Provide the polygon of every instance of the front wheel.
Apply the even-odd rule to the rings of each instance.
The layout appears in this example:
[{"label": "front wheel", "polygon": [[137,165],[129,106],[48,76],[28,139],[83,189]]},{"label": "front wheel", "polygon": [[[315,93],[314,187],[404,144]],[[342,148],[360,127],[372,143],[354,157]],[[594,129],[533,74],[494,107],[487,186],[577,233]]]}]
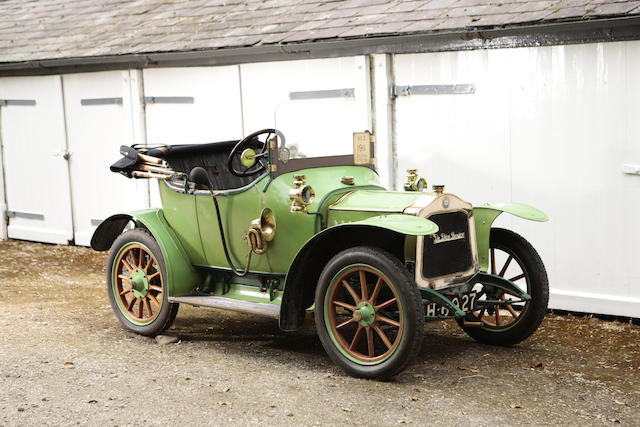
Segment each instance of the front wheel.
[{"label": "front wheel", "polygon": [[506,346],[517,344],[532,335],[541,323],[547,310],[549,294],[547,273],[540,257],[531,244],[520,235],[505,229],[496,228],[491,230],[490,239],[490,258],[489,273],[508,279],[531,296],[531,301],[520,302],[517,296],[507,291],[500,291],[492,295],[483,294],[478,301],[482,304],[483,300],[499,300],[501,304],[492,306],[484,304],[477,310],[467,315],[464,320],[457,320],[466,333],[477,341],[488,344]]},{"label": "front wheel", "polygon": [[421,296],[408,272],[401,262],[387,252],[372,247],[357,247],[343,251],[330,260],[320,276],[315,298],[315,319],[317,331],[323,346],[331,359],[351,375],[364,378],[387,379],[403,370],[420,349],[423,337],[424,317]]},{"label": "front wheel", "polygon": [[168,299],[166,265],[159,246],[155,240],[145,229],[134,229],[124,233],[115,240],[110,250],[107,268],[107,290],[110,302],[116,316],[125,328],[142,335],[155,336],[171,326],[176,316],[179,305],[170,303]]}]

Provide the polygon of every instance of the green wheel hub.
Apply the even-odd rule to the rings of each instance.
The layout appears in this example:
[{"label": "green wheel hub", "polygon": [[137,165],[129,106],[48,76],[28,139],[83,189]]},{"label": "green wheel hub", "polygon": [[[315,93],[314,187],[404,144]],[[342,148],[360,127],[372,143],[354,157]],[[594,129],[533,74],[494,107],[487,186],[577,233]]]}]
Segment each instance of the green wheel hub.
[{"label": "green wheel hub", "polygon": [[368,301],[362,301],[357,304],[357,309],[353,312],[353,317],[361,326],[368,327],[374,323],[376,314],[375,309]]},{"label": "green wheel hub", "polygon": [[131,274],[132,291],[135,297],[139,299],[146,298],[149,288],[149,282],[146,274],[143,269],[137,268]]}]

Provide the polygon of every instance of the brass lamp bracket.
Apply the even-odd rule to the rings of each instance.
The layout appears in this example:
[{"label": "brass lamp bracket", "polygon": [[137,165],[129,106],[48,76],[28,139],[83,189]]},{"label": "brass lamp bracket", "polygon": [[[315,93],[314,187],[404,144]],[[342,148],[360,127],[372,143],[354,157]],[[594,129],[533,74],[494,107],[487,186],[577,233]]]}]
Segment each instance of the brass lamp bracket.
[{"label": "brass lamp bracket", "polygon": [[291,203],[290,212],[295,213],[305,213],[307,206],[313,202],[315,195],[313,188],[305,182],[306,175],[298,174],[300,175],[294,175],[294,188],[289,191],[289,196]]},{"label": "brass lamp bracket", "polygon": [[404,184],[404,191],[414,191],[421,192],[427,188],[427,181],[423,178],[419,177],[417,169],[407,169],[407,178]]}]

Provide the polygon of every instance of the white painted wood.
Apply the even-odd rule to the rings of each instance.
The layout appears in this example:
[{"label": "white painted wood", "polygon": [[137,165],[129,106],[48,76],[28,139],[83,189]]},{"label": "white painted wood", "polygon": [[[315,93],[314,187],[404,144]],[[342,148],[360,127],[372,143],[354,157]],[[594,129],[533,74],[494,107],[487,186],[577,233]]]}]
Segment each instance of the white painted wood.
[{"label": "white painted wood", "polygon": [[[3,159],[2,138],[2,107],[0,107],[0,240],[5,240],[8,238],[7,233],[7,222],[6,212],[7,208],[5,192],[4,169],[3,165],[4,161]],[[0,85],[1,87],[1,80]]]},{"label": "white painted wood", "polygon": [[396,100],[396,130],[397,168],[396,187],[401,189],[406,177],[406,168],[418,168],[419,174],[427,179],[428,184],[446,184],[446,190],[461,195],[467,200],[475,203],[487,200],[508,200],[510,196],[509,177],[509,130],[505,119],[508,115],[507,91],[504,83],[506,61],[494,51],[471,51],[408,55],[396,55],[394,67],[396,85],[423,85],[476,84],[476,94],[399,96]]},{"label": "white painted wood", "polygon": [[[347,58],[323,59],[247,64],[240,65],[242,84],[242,98],[244,125],[244,133],[248,134],[258,129],[275,127],[285,134],[288,146],[293,147],[302,143],[304,154],[308,157],[347,154],[353,153],[352,133],[371,129],[371,98],[368,60],[364,57],[345,57]],[[322,91],[354,88],[354,97],[344,97],[292,100],[288,97],[291,92]]]},{"label": "white painted wood", "polygon": [[[194,97],[194,104],[146,104],[146,137],[148,145],[169,144],[193,144],[240,139],[242,135],[242,127],[239,72],[237,66],[218,67],[169,68],[159,69],[147,69],[143,71],[144,83],[144,97]],[[151,206],[161,207],[161,205],[156,183],[151,181]]]},{"label": "white painted wood", "polygon": [[396,56],[397,84],[475,83],[476,95],[400,96],[397,101],[399,168],[420,167],[430,181],[447,184],[447,189],[476,203],[486,201],[519,201],[539,207],[550,215],[552,221],[543,224],[514,219],[504,215],[495,223],[523,234],[541,254],[550,275],[551,308],[640,317],[640,276],[635,265],[640,254],[637,243],[640,239],[637,214],[640,209],[640,177],[623,173],[620,165],[640,163],[640,79],[640,42],[613,43]]},{"label": "white painted wood", "polygon": [[393,103],[392,92],[394,80],[393,75],[393,65],[391,55],[383,54],[376,54],[371,57],[373,92],[373,107],[376,168],[380,176],[381,180],[388,188],[392,188],[394,184],[393,127]]},{"label": "white painted wood", "polygon": [[45,76],[43,77],[20,77],[0,79],[0,99],[31,99],[37,101],[35,106],[10,105],[1,107],[0,121],[7,207],[10,210],[44,215],[44,220],[18,217],[11,218],[7,230],[9,238],[64,244],[73,239],[68,170],[66,161],[63,157],[66,147],[66,141],[60,76]]},{"label": "white painted wood", "polygon": [[144,81],[144,95],[148,97],[175,96],[194,97],[194,104],[146,104],[147,140],[149,145],[162,144],[192,144],[238,139],[242,136],[240,109],[240,95],[238,69],[235,65],[223,67],[210,67],[147,69],[143,71]]},{"label": "white painted wood", "polygon": [[[87,73],[64,75],[63,80],[67,130],[70,158],[71,187],[75,243],[79,245],[88,245],[96,227],[96,223],[116,213],[148,207],[148,180],[133,180],[110,171],[109,166],[120,158],[119,146],[139,143],[139,121],[134,120],[139,116],[140,107],[133,106],[140,103],[137,98],[132,98],[130,71],[110,71],[106,72]],[[102,105],[81,105],[81,99],[122,98],[122,104]]]}]

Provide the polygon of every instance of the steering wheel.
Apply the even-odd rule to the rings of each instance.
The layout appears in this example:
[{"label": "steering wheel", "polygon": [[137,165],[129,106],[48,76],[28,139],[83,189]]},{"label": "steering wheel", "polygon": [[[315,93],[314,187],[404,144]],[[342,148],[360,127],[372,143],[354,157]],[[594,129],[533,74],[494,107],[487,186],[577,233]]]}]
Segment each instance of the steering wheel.
[{"label": "steering wheel", "polygon": [[[227,163],[229,171],[235,176],[242,177],[247,177],[261,172],[265,170],[268,162],[268,149],[267,145],[271,135],[276,135],[280,133],[274,129],[262,129],[249,135],[237,143],[230,152]],[[259,138],[262,135],[267,135],[263,143]]]}]

